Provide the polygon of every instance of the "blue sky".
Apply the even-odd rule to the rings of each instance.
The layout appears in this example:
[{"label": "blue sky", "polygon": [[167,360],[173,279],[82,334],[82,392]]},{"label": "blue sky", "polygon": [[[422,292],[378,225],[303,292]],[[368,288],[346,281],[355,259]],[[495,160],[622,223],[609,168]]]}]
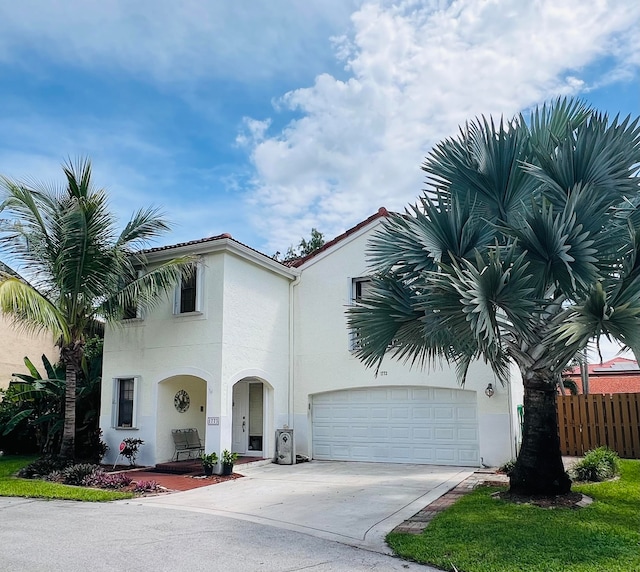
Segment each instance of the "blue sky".
[{"label": "blue sky", "polygon": [[578,95],[605,111],[640,115],[640,4],[634,0],[538,0],[433,1],[291,0],[216,2],[203,0],[65,1],[24,0],[0,4],[0,173],[17,178],[60,179],[60,164],[66,157],[91,156],[96,182],[110,191],[113,208],[123,220],[136,208],[153,204],[161,206],[176,225],[166,244],[225,232],[269,254],[284,250],[315,226],[329,239],[384,206],[396,210],[415,200],[422,188],[421,160],[436,141],[455,132],[458,123],[480,114],[512,114],[559,95]]}]

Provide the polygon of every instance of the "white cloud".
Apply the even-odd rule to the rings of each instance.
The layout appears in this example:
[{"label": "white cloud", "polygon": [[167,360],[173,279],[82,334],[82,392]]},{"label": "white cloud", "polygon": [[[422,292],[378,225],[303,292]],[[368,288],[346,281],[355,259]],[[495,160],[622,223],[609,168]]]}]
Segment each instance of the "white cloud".
[{"label": "white cloud", "polygon": [[[323,0],[319,2],[300,2],[296,0],[253,0],[249,2],[210,2],[199,0],[67,0],[63,2],[43,2],[39,0],[22,0],[0,3],[0,60],[18,65],[32,53],[59,63],[93,69],[126,70],[140,77],[173,83],[214,77],[250,81],[285,73],[294,76],[308,68],[309,64],[329,57],[327,37],[348,24],[349,15],[360,0]],[[328,48],[317,49],[320,42]]]},{"label": "white cloud", "polygon": [[447,3],[407,1],[394,4],[368,2],[352,15],[353,34],[334,39],[336,55],[344,61],[350,77],[343,81],[325,73],[318,76],[312,86],[285,93],[278,104],[299,114],[281,132],[255,142],[251,156],[256,171],[255,186],[248,200],[255,222],[270,239],[272,249],[281,248],[307,234],[313,225],[330,237],[385,206],[398,210],[418,196],[423,178],[419,166],[429,148],[440,139],[454,133],[458,124],[479,114],[512,114],[556,95],[582,93],[592,80],[584,76],[587,66],[609,57],[612,63],[606,76],[619,79],[624,71],[637,70],[639,45],[630,42],[640,25],[640,4],[601,0],[539,0],[531,3],[518,0],[488,0],[483,2],[459,0]]}]

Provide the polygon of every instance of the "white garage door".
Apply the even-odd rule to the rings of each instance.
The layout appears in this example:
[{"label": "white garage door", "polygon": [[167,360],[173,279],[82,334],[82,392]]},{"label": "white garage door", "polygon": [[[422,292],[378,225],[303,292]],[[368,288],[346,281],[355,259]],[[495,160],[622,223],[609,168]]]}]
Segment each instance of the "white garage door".
[{"label": "white garage door", "polygon": [[320,460],[364,461],[475,466],[479,465],[479,453],[476,392],[450,389],[409,387],[377,387],[332,392],[312,396],[312,418],[313,458]]}]

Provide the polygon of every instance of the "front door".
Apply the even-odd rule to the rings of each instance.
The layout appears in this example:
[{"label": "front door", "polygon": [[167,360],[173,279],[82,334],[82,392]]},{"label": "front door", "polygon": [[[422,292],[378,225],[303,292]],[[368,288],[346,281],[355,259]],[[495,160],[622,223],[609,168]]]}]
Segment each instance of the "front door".
[{"label": "front door", "polygon": [[249,424],[248,420],[249,400],[249,386],[247,382],[238,382],[233,387],[232,422],[232,451],[241,454],[245,454],[248,446],[248,429]]},{"label": "front door", "polygon": [[264,435],[264,386],[262,382],[256,381],[240,381],[233,386],[232,425],[232,446],[233,452],[255,456],[262,456],[264,451],[263,439]]}]

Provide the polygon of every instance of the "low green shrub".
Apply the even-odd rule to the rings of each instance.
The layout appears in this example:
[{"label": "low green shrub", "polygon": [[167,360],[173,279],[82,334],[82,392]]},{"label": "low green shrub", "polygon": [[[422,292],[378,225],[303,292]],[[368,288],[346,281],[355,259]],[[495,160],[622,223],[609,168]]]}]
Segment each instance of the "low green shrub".
[{"label": "low green shrub", "polygon": [[63,483],[70,485],[82,485],[85,478],[99,468],[97,465],[84,463],[72,465],[62,470]]},{"label": "low green shrub", "polygon": [[51,473],[55,471],[61,471],[70,465],[69,461],[56,456],[47,456],[36,460],[18,471],[18,476],[22,478],[33,479],[39,479],[44,478]]},{"label": "low green shrub", "polygon": [[620,460],[618,454],[606,447],[598,447],[598,448],[588,451],[582,459],[572,467],[570,472],[573,479],[579,481],[585,481],[600,482],[611,478],[620,473]]},{"label": "low green shrub", "polygon": [[498,472],[503,473],[509,476],[513,471],[515,467],[516,461],[515,459],[511,459],[503,464],[503,465],[499,467]]}]

